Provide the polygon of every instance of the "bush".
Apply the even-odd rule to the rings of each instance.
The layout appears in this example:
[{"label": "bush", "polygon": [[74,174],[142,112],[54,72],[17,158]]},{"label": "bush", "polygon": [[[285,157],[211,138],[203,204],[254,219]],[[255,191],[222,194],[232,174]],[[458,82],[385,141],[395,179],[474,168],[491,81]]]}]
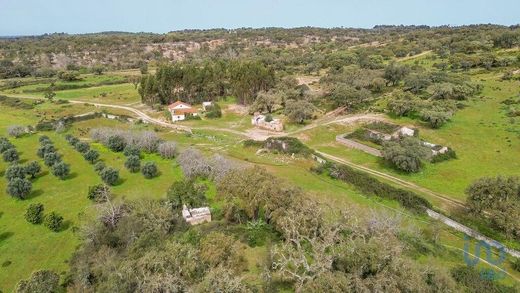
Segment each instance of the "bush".
[{"label": "bush", "polygon": [[62,180],[66,179],[66,178],[70,173],[70,165],[67,164],[63,162],[58,162],[52,166],[52,174]]},{"label": "bush", "polygon": [[243,145],[245,147],[252,147],[259,148],[263,147],[264,142],[263,141],[259,141],[251,139],[246,139],[248,140],[244,140]]},{"label": "bush", "polygon": [[100,174],[101,171],[106,168],[106,164],[103,162],[97,162],[94,167],[95,172],[99,174]]},{"label": "bush", "polygon": [[109,149],[110,149],[115,152],[119,152],[123,151],[126,146],[126,143],[123,137],[116,135],[109,137],[107,145]]},{"label": "bush", "polygon": [[44,144],[40,146],[37,151],[37,155],[41,158],[44,158],[45,154],[53,152],[57,152],[56,151],[55,147],[51,144]]},{"label": "bush", "polygon": [[106,200],[105,196],[110,194],[110,190],[108,186],[104,184],[97,184],[99,185],[89,186],[88,193],[88,199],[89,199],[96,202],[102,202]]},{"label": "bush", "polygon": [[124,149],[123,153],[125,157],[136,156],[139,158],[141,154],[141,152],[140,148],[134,145],[127,145]]},{"label": "bush", "polygon": [[3,153],[3,160],[8,163],[17,162],[19,159],[19,155],[15,148],[10,148]]},{"label": "bush", "polygon": [[20,199],[25,199],[30,193],[32,189],[32,185],[30,181],[26,179],[16,178],[14,178],[14,179],[8,182],[7,189],[7,193],[13,197]]},{"label": "bush", "polygon": [[129,156],[125,162],[125,168],[127,168],[130,172],[134,173],[139,171],[141,167],[140,164],[140,159],[138,156],[132,155],[130,156]]},{"label": "bush", "polygon": [[172,141],[168,141],[170,142],[163,142],[159,144],[158,148],[158,152],[160,156],[164,159],[172,159],[175,157],[177,148],[176,145],[176,143]]},{"label": "bush", "polygon": [[26,132],[26,131],[25,127],[18,125],[11,125],[13,126],[9,126],[7,132],[9,136],[12,136],[18,138],[25,134]]},{"label": "bush", "polygon": [[110,167],[106,167],[101,171],[100,172],[101,179],[107,184],[112,186],[116,184],[118,182],[119,178],[119,171],[115,169]]},{"label": "bush", "polygon": [[80,142],[80,140],[79,139],[75,137],[71,137],[68,141],[71,146],[75,147],[76,144]]},{"label": "bush", "polygon": [[311,154],[312,150],[310,149],[304,144],[296,138],[290,137],[269,137],[264,143],[264,147],[270,150],[276,150],[283,153],[290,154],[301,154],[307,156]]},{"label": "bush", "polygon": [[457,157],[456,153],[453,149],[449,148],[447,149],[449,150],[444,153],[440,153],[436,155],[433,156],[431,160],[432,163],[438,163],[444,161],[446,161],[452,159],[456,159]]},{"label": "bush", "polygon": [[355,186],[364,193],[370,195],[375,195],[379,197],[395,200],[405,207],[415,211],[424,211],[425,208],[432,208],[431,204],[423,198],[412,192],[394,187],[388,184],[381,182],[367,174],[359,172],[345,165],[335,164],[331,165],[329,174],[332,178],[342,180]]},{"label": "bush", "polygon": [[10,181],[16,178],[24,179],[26,174],[26,172],[25,168],[21,165],[14,163],[16,164],[11,164],[7,169],[5,173],[5,176],[8,181]]},{"label": "bush", "polygon": [[17,285],[16,289],[16,293],[22,293],[45,292],[60,292],[59,283],[60,279],[59,275],[51,271],[44,270],[40,271],[32,272],[30,279],[26,280],[21,280]]},{"label": "bush", "polygon": [[43,219],[44,206],[40,203],[30,204],[26,211],[25,215],[25,219],[30,223],[34,224],[38,224],[42,223]]},{"label": "bush", "polygon": [[145,178],[150,179],[157,176],[158,174],[158,170],[157,166],[155,162],[147,162],[142,166],[141,171]]},{"label": "bush", "polygon": [[59,232],[62,227],[63,221],[63,217],[53,211],[45,217],[44,221],[44,225],[49,229],[54,232]]},{"label": "bush", "polygon": [[206,107],[206,111],[207,111],[205,116],[212,119],[214,118],[218,118],[222,117],[222,112],[220,106],[216,103],[213,102],[211,106]]},{"label": "bush", "polygon": [[33,161],[29,163],[28,163],[25,168],[25,171],[27,175],[31,176],[31,178],[36,178],[36,175],[41,171],[41,167],[39,163],[37,161]]},{"label": "bush", "polygon": [[61,161],[61,157],[55,152],[49,152],[44,155],[44,162],[46,166],[50,167],[57,163]]},{"label": "bush", "polygon": [[83,154],[90,150],[90,147],[88,143],[84,142],[77,142],[74,146],[77,151]]},{"label": "bush", "polygon": [[100,155],[99,154],[96,150],[91,150],[93,149],[89,150],[85,153],[83,155],[84,159],[90,163],[90,164],[94,164],[98,159]]}]

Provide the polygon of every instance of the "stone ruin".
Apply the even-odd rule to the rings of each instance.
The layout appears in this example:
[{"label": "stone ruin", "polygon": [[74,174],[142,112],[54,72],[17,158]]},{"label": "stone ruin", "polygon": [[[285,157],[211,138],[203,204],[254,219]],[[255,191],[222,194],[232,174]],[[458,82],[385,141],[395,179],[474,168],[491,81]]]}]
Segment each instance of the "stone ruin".
[{"label": "stone ruin", "polygon": [[263,129],[275,131],[279,132],[283,131],[283,124],[280,119],[274,119],[273,117],[272,121],[267,122],[266,120],[266,116],[259,113],[260,112],[255,112],[253,117],[251,121],[253,125]]},{"label": "stone ruin", "polygon": [[198,208],[188,209],[186,205],[183,205],[182,215],[185,220],[185,221],[191,225],[196,225],[207,222],[211,222],[211,213],[209,207],[204,207]]}]

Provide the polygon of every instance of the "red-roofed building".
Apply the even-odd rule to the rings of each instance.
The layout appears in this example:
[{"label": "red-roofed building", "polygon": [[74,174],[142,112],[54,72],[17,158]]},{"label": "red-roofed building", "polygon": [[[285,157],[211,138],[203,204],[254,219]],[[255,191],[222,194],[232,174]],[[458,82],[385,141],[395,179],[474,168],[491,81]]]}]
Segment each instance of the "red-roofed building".
[{"label": "red-roofed building", "polygon": [[188,115],[197,116],[198,114],[196,109],[194,108],[189,104],[179,101],[178,101],[168,106],[168,108],[172,116],[172,120],[173,122],[178,121],[185,120]]}]

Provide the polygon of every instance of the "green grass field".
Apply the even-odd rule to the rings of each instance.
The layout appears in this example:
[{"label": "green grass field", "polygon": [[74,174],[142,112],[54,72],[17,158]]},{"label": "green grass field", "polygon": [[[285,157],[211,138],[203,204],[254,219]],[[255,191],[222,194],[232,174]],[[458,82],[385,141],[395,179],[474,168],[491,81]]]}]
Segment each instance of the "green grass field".
[{"label": "green grass field", "polygon": [[[517,94],[520,82],[516,81],[500,82],[498,73],[472,75],[475,80],[481,80],[485,87],[482,95],[489,98],[471,100],[465,109],[459,110],[450,123],[438,130],[431,130],[419,122],[408,119],[393,119],[397,124],[410,124],[420,128],[421,137],[429,141],[450,146],[456,150],[459,159],[434,165],[428,164],[423,172],[411,175],[399,173],[373,156],[336,144],[335,135],[352,131],[356,126],[328,125],[301,132],[297,136],[311,147],[396,176],[459,199],[464,199],[464,190],[471,181],[482,176],[517,174],[520,169],[520,161],[510,159],[520,157],[520,144],[517,133],[509,132],[519,127],[512,125],[501,109],[500,101]],[[45,133],[51,137],[64,161],[71,164],[72,176],[65,181],[57,180],[44,166],[41,176],[33,181],[33,192],[28,200],[18,201],[5,194],[6,178],[0,178],[0,262],[0,290],[10,291],[20,279],[28,277],[32,271],[46,268],[62,273],[68,269],[67,261],[80,242],[77,228],[95,214],[96,207],[86,198],[88,186],[102,182],[89,163],[64,140],[63,134]],[[285,180],[302,188],[321,203],[334,209],[363,214],[383,211],[401,215],[405,223],[413,224],[421,231],[426,231],[434,224],[429,218],[413,214],[399,206],[397,202],[366,196],[348,184],[309,172],[312,162],[306,159],[274,154],[257,155],[255,148],[243,148],[241,142],[244,137],[235,133],[216,131],[210,128],[227,128],[243,132],[250,128],[250,116],[225,111],[222,119],[186,121],[182,124],[203,128],[189,135],[156,128],[152,125],[123,123],[116,120],[96,119],[75,123],[68,132],[87,140],[89,129],[103,126],[137,130],[156,129],[162,138],[176,141],[182,149],[192,146],[202,150],[207,155],[221,153],[242,163],[259,165]],[[163,160],[156,155],[145,155],[143,161],[155,161],[162,173],[156,178],[147,181],[140,173],[129,173],[123,166],[125,159],[121,153],[113,153],[98,143],[91,143],[92,147],[100,152],[102,161],[120,170],[121,182],[112,189],[118,198],[132,199],[147,198],[163,198],[169,186],[183,175],[174,160]],[[55,104],[46,102],[29,111],[11,108],[0,113],[0,135],[4,135],[8,126],[13,124],[34,125],[41,118],[55,118],[100,110],[88,105]],[[91,102],[127,104],[139,101],[139,96],[131,83],[56,92],[57,98],[83,100]],[[440,235],[440,244],[454,247],[453,251],[427,255],[419,258],[423,263],[434,262],[448,267],[464,264],[461,250],[464,245],[463,235],[443,228]],[[41,225],[33,225],[26,222],[23,216],[28,205],[37,202],[44,204],[46,212],[55,211],[64,216],[67,229],[58,233],[51,232]],[[42,160],[36,156],[39,134],[11,140],[21,153],[22,161]],[[244,277],[253,283],[257,280],[258,266],[268,253],[264,246],[246,250],[246,257],[249,261],[249,273]],[[219,205],[214,200],[215,188],[211,183],[208,196],[212,205]],[[223,109],[233,105],[233,99],[220,103]],[[0,176],[7,165],[0,161]],[[512,278],[506,277],[505,284],[514,282]],[[289,130],[296,130],[302,126],[289,126]],[[436,206],[442,203],[429,198]],[[512,272],[507,263],[504,268]],[[85,79],[93,81],[94,75]],[[37,92],[34,97],[43,97]],[[512,273],[517,279],[520,274]],[[100,95],[107,92],[106,98]]]}]

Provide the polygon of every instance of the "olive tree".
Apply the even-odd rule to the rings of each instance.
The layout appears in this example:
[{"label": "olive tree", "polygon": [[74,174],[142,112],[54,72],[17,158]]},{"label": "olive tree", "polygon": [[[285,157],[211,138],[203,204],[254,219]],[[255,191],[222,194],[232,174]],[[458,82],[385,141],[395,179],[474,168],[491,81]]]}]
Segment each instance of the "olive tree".
[{"label": "olive tree", "polygon": [[19,160],[19,155],[15,148],[10,148],[3,153],[3,160],[8,163],[10,163],[15,162]]},{"label": "olive tree", "polygon": [[130,172],[134,173],[139,171],[141,167],[140,160],[140,159],[138,156],[132,155],[130,156],[129,156],[125,162],[125,168],[127,168]]},{"label": "olive tree", "polygon": [[44,218],[44,226],[54,232],[58,232],[61,230],[63,223],[63,217],[57,213],[53,211]]},{"label": "olive tree", "polygon": [[57,152],[56,151],[55,147],[51,144],[43,144],[38,148],[37,153],[37,154],[40,158],[44,158],[45,154],[53,152]]},{"label": "olive tree", "polygon": [[61,161],[61,159],[60,155],[55,152],[49,152],[44,155],[44,162],[46,166],[50,167],[57,163]]},{"label": "olive tree", "polygon": [[159,172],[157,166],[155,162],[145,162],[141,169],[141,172],[145,178],[150,179],[157,176]]},{"label": "olive tree", "polygon": [[7,193],[13,197],[20,199],[25,199],[30,193],[32,189],[32,185],[30,181],[24,178],[25,179],[17,178],[13,178],[15,179],[9,181],[7,185]]},{"label": "olive tree", "polygon": [[16,163],[14,163],[9,166],[6,171],[5,174],[6,179],[10,181],[16,178],[24,179],[26,175],[26,170],[23,166]]},{"label": "olive tree", "polygon": [[101,178],[106,184],[114,186],[118,181],[119,179],[119,171],[111,167],[105,167],[104,169],[100,171],[100,174]]},{"label": "olive tree", "polygon": [[89,149],[86,153],[83,154],[84,159],[90,163],[93,164],[97,161],[100,155],[99,154],[96,150]]},{"label": "olive tree", "polygon": [[43,216],[44,208],[43,204],[39,203],[32,203],[34,204],[30,204],[26,211],[24,218],[30,223],[34,224],[38,224],[42,223],[44,215]]},{"label": "olive tree", "polygon": [[52,167],[52,174],[62,180],[66,179],[67,177],[70,173],[70,165],[63,162],[56,162]]},{"label": "olive tree", "polygon": [[74,146],[77,151],[83,154],[90,150],[90,147],[88,143],[84,142],[77,142]]},{"label": "olive tree", "polygon": [[4,137],[0,137],[0,153],[3,153],[9,149],[15,148],[13,147],[15,146],[11,144],[9,140]]},{"label": "olive tree", "polygon": [[41,171],[41,167],[39,163],[36,161],[32,161],[25,166],[25,171],[27,175],[31,176],[32,179],[36,178],[36,175]]}]

